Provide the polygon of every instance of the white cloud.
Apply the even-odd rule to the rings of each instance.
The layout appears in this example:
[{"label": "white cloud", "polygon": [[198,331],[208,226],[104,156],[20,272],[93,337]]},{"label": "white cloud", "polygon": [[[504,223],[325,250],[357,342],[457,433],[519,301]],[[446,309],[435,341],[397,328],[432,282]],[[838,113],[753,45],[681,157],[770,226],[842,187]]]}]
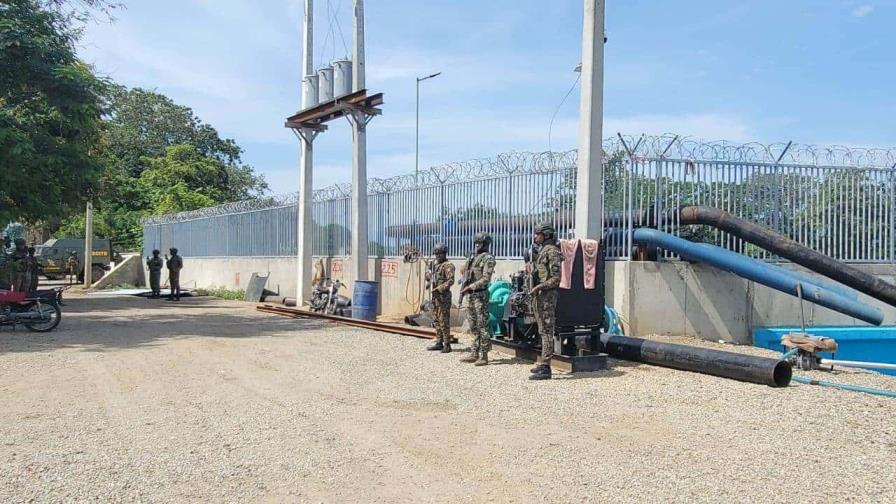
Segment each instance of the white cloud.
[{"label": "white cloud", "polygon": [[852,10],[851,15],[858,18],[864,17],[870,14],[874,9],[873,5],[868,4],[864,4]]}]

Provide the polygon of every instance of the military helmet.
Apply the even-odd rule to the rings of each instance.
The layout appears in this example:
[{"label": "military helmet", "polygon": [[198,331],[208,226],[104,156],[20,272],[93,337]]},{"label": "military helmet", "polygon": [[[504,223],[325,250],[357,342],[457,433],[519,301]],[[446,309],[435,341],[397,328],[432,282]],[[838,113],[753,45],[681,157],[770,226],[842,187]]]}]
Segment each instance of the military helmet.
[{"label": "military helmet", "polygon": [[445,244],[440,242],[435,245],[432,251],[433,255],[447,255],[448,253],[448,248]]},{"label": "military helmet", "polygon": [[172,254],[176,254],[178,253],[178,249],[175,247],[171,247],[169,250],[170,253]]},{"label": "military helmet", "polygon": [[556,237],[556,230],[551,223],[546,222],[536,226],[535,231],[536,234],[543,234],[546,239],[550,239]]},{"label": "military helmet", "polygon": [[481,243],[486,246],[490,246],[492,242],[492,238],[489,234],[484,232],[479,232],[474,238],[474,244]]},{"label": "military helmet", "polygon": [[153,249],[152,252],[153,255],[158,255],[160,254],[160,250],[156,249]]}]

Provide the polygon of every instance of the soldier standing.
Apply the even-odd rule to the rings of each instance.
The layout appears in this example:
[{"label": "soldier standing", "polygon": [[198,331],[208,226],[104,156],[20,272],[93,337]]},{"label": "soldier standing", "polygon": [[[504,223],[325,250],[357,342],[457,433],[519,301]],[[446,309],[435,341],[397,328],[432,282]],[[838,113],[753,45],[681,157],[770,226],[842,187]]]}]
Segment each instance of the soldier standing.
[{"label": "soldier standing", "polygon": [[557,298],[557,291],[561,278],[561,264],[563,257],[556,243],[556,231],[551,224],[543,224],[535,228],[534,241],[540,248],[534,266],[539,282],[529,293],[533,298],[533,308],[542,342],[541,363],[531,370],[530,380],[541,380],[550,379],[552,374],[550,364],[554,347],[555,317]]},{"label": "soldier standing", "polygon": [[77,252],[71,251],[67,260],[67,269],[69,277],[69,285],[73,284],[77,276],[78,266],[78,261]]},{"label": "soldier standing", "polygon": [[11,256],[7,252],[10,243],[8,237],[4,237],[2,247],[0,247],[0,289],[7,290],[11,289],[12,277],[12,271],[14,267]]},{"label": "soldier standing", "polygon": [[474,243],[476,254],[470,265],[470,283],[462,288],[462,293],[468,296],[468,317],[470,330],[473,336],[472,351],[471,355],[462,359],[461,362],[471,362],[478,366],[488,365],[488,353],[491,347],[490,334],[488,324],[488,287],[494,271],[495,258],[488,252],[493,239],[486,233],[478,233],[474,239]]},{"label": "soldier standing", "polygon": [[14,240],[15,248],[12,255],[13,267],[12,287],[14,291],[27,292],[30,278],[27,270],[28,254],[25,239],[18,238]]},{"label": "soldier standing", "polygon": [[27,248],[27,266],[26,270],[28,274],[29,278],[28,292],[36,292],[39,285],[39,275],[41,272],[42,268],[35,256],[35,248],[32,246]]},{"label": "soldier standing", "polygon": [[178,254],[178,248],[173,247],[168,250],[171,254],[170,258],[166,257],[166,266],[169,271],[169,277],[170,293],[169,300],[179,301],[180,293],[179,274],[183,267],[183,260]]},{"label": "soldier standing", "polygon": [[432,286],[433,322],[437,336],[436,343],[428,347],[427,350],[451,353],[450,311],[452,303],[452,294],[450,289],[454,282],[455,274],[455,266],[447,260],[448,249],[446,245],[439,243],[434,247],[433,252],[436,258],[437,264],[432,276],[429,280]]},{"label": "soldier standing", "polygon": [[147,259],[147,267],[149,272],[151,289],[153,298],[158,298],[160,295],[160,283],[161,271],[164,265],[163,261],[160,256],[160,252],[157,248],[152,251],[152,257]]}]

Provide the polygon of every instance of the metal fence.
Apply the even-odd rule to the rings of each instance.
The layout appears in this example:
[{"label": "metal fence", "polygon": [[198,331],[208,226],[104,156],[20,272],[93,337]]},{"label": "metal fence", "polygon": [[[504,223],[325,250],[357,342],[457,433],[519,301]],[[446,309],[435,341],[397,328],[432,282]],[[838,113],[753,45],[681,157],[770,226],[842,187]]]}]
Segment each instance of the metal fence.
[{"label": "metal fence", "polygon": [[[667,221],[662,210],[688,205],[709,205],[761,224],[832,257],[851,262],[891,262],[896,260],[896,184],[894,151],[797,146],[692,142],[669,136],[606,140],[605,145],[604,214],[642,209],[660,216],[659,226],[681,236],[718,245],[761,259],[775,259],[768,253],[723,232],[696,226],[679,226],[673,214]],[[572,151],[560,153],[508,153],[498,157],[437,166],[415,175],[369,180],[369,254],[382,257],[399,256],[410,246],[427,253],[436,242],[445,242],[455,257],[469,252],[474,234],[483,231],[493,234],[495,256],[518,257],[531,241],[531,232],[536,223],[551,220],[563,238],[573,235],[577,155]],[[296,194],[248,201],[148,219],[143,227],[145,249],[176,246],[187,256],[291,256],[296,254]],[[338,185],[315,191],[313,209],[313,254],[329,256],[350,255],[350,185]],[[610,258],[629,257],[631,248],[627,232],[634,223],[626,222],[607,244]]]}]

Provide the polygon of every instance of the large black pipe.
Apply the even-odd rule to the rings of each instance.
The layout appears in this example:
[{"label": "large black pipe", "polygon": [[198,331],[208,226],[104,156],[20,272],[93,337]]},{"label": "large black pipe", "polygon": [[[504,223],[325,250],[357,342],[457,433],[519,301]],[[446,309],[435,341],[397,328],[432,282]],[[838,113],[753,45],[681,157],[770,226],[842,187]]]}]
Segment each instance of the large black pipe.
[{"label": "large black pipe", "polygon": [[[804,246],[771,230],[716,208],[700,206],[685,206],[674,211],[679,215],[667,215],[666,222],[676,222],[680,225],[707,225],[726,232],[793,262],[888,304],[896,307],[896,286],[877,278],[870,274]],[[655,212],[648,210],[638,210],[631,213],[631,219],[635,227],[646,226],[652,227],[656,225]],[[607,227],[622,227],[628,223],[629,214],[624,212],[611,214],[607,220]]]},{"label": "large black pipe", "polygon": [[790,383],[792,375],[791,363],[777,359],[753,356],[736,353],[614,335],[602,335],[601,339],[604,344],[606,353],[615,358],[712,375],[742,381],[767,385],[773,387],[785,387]]}]

